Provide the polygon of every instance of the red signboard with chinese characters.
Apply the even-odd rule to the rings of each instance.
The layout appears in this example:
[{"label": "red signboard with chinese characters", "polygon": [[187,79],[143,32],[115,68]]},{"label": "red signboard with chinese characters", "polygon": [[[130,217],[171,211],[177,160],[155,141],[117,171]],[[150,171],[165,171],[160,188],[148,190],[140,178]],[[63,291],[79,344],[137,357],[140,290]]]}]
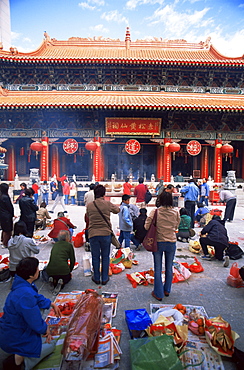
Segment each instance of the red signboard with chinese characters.
[{"label": "red signboard with chinese characters", "polygon": [[106,118],[106,134],[115,135],[160,135],[161,127],[161,118]]},{"label": "red signboard with chinese characters", "polygon": [[64,141],[63,145],[63,149],[66,153],[71,154],[75,153],[78,149],[78,142],[74,139],[70,138],[72,139],[68,139]]},{"label": "red signboard with chinese characters", "polygon": [[128,154],[133,155],[137,154],[138,152],[139,154],[140,148],[140,144],[137,140],[133,139],[129,140],[128,140],[125,145],[125,150]]},{"label": "red signboard with chinese characters", "polygon": [[194,156],[198,155],[201,151],[201,145],[198,141],[194,140],[193,140],[189,142],[188,143],[186,147],[187,151],[190,155]]}]

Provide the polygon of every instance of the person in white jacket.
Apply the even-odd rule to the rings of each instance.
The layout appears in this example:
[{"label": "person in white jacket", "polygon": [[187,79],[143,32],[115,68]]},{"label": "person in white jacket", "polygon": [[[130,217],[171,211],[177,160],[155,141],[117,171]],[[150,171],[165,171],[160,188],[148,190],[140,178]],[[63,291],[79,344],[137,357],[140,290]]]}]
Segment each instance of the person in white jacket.
[{"label": "person in white jacket", "polygon": [[10,256],[9,257],[9,264],[10,276],[14,276],[16,272],[16,266],[18,265],[19,261],[26,257],[31,257],[35,254],[39,254],[39,248],[33,239],[25,236],[27,233],[26,224],[22,221],[18,221],[20,222],[15,223],[13,237],[9,240],[8,245],[9,252]]}]

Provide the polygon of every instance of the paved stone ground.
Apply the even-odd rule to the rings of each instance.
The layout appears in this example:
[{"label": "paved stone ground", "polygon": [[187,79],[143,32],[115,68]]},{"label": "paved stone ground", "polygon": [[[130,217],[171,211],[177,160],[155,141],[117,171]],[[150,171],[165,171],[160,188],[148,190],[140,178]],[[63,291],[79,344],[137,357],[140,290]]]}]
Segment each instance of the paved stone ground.
[{"label": "paved stone ground", "polygon": [[[187,282],[173,284],[172,291],[169,297],[163,299],[163,303],[174,304],[178,303],[204,306],[209,316],[212,317],[220,315],[231,324],[233,330],[237,332],[240,336],[236,343],[237,347],[244,351],[244,335],[243,337],[244,319],[243,311],[244,305],[244,288],[237,289],[231,287],[226,284],[226,279],[230,269],[222,267],[222,263],[218,261],[202,261],[205,271],[199,274],[193,274]],[[145,308],[149,311],[149,304],[158,302],[151,296],[152,286],[138,286],[134,290],[126,277],[126,270],[120,274],[112,276],[108,284],[103,287],[104,291],[113,292],[119,292],[119,297],[117,314],[113,321],[113,325],[122,330],[121,347],[123,352],[120,363],[119,370],[130,370],[129,346],[128,342],[130,338],[124,317],[124,310],[131,309]],[[73,278],[70,283],[65,286],[64,291],[79,290],[84,290],[88,288],[98,288],[92,281],[90,277],[84,277],[83,271],[82,260],[84,252],[84,248],[75,248],[76,258],[80,265],[73,273]],[[244,249],[244,216],[243,207],[237,207],[234,222],[226,224],[231,241],[238,241],[240,246]],[[73,224],[77,225],[76,233],[80,231],[84,228],[84,219],[85,207],[79,206],[67,206],[69,216]],[[152,255],[144,249],[136,253],[136,258],[139,262],[139,266],[134,266],[128,272],[142,271],[153,267]],[[188,249],[188,245],[185,243],[177,242],[177,248],[176,259],[182,262],[184,261],[191,262],[194,256]],[[0,284],[0,311],[2,311],[6,297],[9,292],[10,286],[10,282]],[[40,252],[38,256],[40,260],[48,259],[52,247],[52,243],[40,244]],[[54,301],[54,298],[47,288],[47,284],[40,279],[36,283],[40,293]],[[229,370],[235,369],[235,365],[228,360],[223,358],[225,369]],[[112,221],[115,233],[118,226],[118,215],[112,215]],[[7,356],[1,350],[0,355],[0,363]],[[19,209],[18,205],[14,205],[15,209],[15,215],[19,215]],[[244,258],[237,261],[240,266],[244,265]],[[38,235],[44,235],[48,232],[47,231],[38,231]],[[0,253],[4,254],[8,250],[0,248]],[[58,205],[56,212],[61,210]],[[216,208],[215,205],[210,208]],[[199,232],[200,228],[195,230]],[[231,261],[230,265],[235,262]],[[225,207],[217,207],[223,209]]]}]

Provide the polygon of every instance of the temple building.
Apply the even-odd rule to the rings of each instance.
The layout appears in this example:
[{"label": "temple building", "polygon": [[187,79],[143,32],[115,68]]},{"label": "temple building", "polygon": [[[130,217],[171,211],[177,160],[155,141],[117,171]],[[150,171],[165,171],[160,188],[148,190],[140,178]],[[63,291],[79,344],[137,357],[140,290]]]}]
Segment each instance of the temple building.
[{"label": "temple building", "polygon": [[109,181],[113,174],[119,181],[130,175],[136,180],[140,175],[150,181],[151,175],[170,183],[171,176],[181,172],[185,176],[210,177],[220,183],[228,170],[235,170],[237,179],[244,178],[244,124],[243,119],[244,97],[244,56],[233,58],[221,55],[211,43],[210,37],[205,42],[189,43],[184,40],[163,40],[159,38],[150,41],[140,40],[132,41],[129,28],[127,28],[124,41],[101,37],[87,38],[73,37],[63,42],[50,37],[45,31],[43,41],[38,49],[29,53],[21,53],[11,46],[10,51],[0,49],[0,144],[7,149],[6,160],[8,166],[3,179],[13,181],[16,171],[20,177],[28,176],[31,168],[40,168],[41,180],[48,180],[54,175],[60,176],[64,173],[89,180],[94,176],[96,181]]}]

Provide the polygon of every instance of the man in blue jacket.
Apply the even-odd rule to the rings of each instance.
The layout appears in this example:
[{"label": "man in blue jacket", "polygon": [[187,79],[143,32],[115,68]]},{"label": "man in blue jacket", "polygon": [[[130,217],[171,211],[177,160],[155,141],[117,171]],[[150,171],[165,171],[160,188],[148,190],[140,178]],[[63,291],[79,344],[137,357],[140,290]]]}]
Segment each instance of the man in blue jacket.
[{"label": "man in blue jacket", "polygon": [[133,224],[131,214],[129,209],[130,195],[124,194],[122,197],[122,202],[120,208],[119,217],[119,221],[120,235],[118,239],[121,245],[122,245],[123,240],[125,240],[125,247],[130,247],[130,235],[133,228]]},{"label": "man in blue jacket", "polygon": [[190,217],[191,217],[191,228],[194,228],[195,212],[195,207],[199,197],[199,189],[195,183],[195,180],[190,178],[188,182],[189,184],[183,187],[180,191],[180,192],[184,194],[184,201],[185,199],[184,205],[188,212]]},{"label": "man in blue jacket", "polygon": [[41,314],[40,309],[48,309],[52,307],[57,317],[61,316],[59,308],[53,303],[42,295],[38,294],[37,288],[33,282],[39,277],[39,261],[33,257],[26,257],[20,261],[16,268],[16,273],[11,290],[7,298],[3,309],[4,313],[0,320],[0,348],[6,352],[12,354],[3,361],[3,370],[10,370],[21,369],[23,361],[25,365],[25,370],[30,370],[45,357],[54,351],[56,341],[50,340],[52,339],[49,328],[43,319]]},{"label": "man in blue jacket", "polygon": [[208,206],[208,202],[210,190],[209,185],[207,183],[207,179],[205,178],[203,178],[203,182],[201,186],[200,187],[200,198],[199,202],[201,203],[205,203],[206,206]]}]

